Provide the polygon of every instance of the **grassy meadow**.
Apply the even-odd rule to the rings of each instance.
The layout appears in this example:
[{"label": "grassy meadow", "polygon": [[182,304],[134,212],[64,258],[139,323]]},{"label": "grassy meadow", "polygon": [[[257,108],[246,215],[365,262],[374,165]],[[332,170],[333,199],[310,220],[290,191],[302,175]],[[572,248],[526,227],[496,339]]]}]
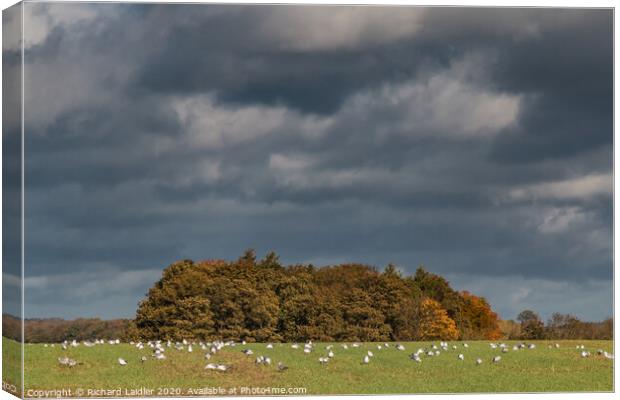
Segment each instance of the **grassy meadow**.
[{"label": "grassy meadow", "polygon": [[[595,353],[600,349],[613,353],[613,341],[559,341],[560,348],[549,348],[550,341],[531,341],[538,346],[534,349],[511,350],[514,342],[506,341],[510,352],[502,354],[499,349],[492,349],[487,341],[470,341],[466,349],[461,342],[449,342],[450,348],[437,356],[421,355],[422,363],[411,361],[408,356],[419,348],[430,348],[432,342],[403,343],[406,349],[400,352],[394,345],[378,350],[377,343],[363,343],[357,348],[343,349],[339,343],[333,344],[334,358],[326,365],[321,365],[317,359],[327,355],[326,343],[316,343],[312,354],[304,354],[302,346],[294,350],[290,344],[274,344],[272,349],[258,343],[225,347],[209,360],[205,360],[205,352],[196,344],[191,352],[166,347],[166,360],[157,360],[151,357],[152,349],[146,345],[142,351],[129,344],[81,346],[64,350],[57,344],[53,347],[36,344],[25,344],[25,388],[27,397],[46,396],[41,390],[71,389],[71,396],[82,397],[94,396],[103,397],[114,395],[129,396],[143,395],[162,396],[225,394],[263,394],[270,395],[287,393],[264,392],[265,388],[297,388],[291,394],[382,394],[417,393],[517,392],[578,391],[613,391],[613,361]],[[15,354],[20,344],[3,337],[3,355]],[[222,363],[231,367],[225,372],[204,369],[207,362]],[[64,356],[75,359],[79,364],[71,368],[59,364],[57,359]],[[256,365],[255,360],[258,355],[270,356],[271,366]],[[591,356],[583,359],[575,346],[583,344]],[[375,354],[368,365],[362,364],[362,359],[369,349]],[[275,367],[280,361],[290,368],[280,373]],[[86,389],[116,389],[120,392],[90,392]],[[261,392],[242,392],[240,388],[263,388]],[[246,357],[240,350],[250,348],[255,354]],[[121,366],[116,360],[121,356],[129,365]],[[492,363],[491,358],[501,355],[500,363]],[[134,392],[130,390],[145,388],[153,391]],[[207,388],[221,388],[224,392],[214,392]],[[459,352],[465,356],[463,362],[457,359]],[[477,357],[484,361],[481,365],[474,364]],[[141,362],[141,356],[148,356],[147,361]]]}]

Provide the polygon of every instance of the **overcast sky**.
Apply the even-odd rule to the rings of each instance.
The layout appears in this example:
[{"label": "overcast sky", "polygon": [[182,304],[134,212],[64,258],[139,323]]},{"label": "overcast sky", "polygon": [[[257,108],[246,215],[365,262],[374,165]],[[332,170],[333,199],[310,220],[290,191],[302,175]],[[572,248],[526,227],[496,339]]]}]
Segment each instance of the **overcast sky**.
[{"label": "overcast sky", "polygon": [[[133,4],[25,4],[26,229],[26,317],[133,317],[137,304],[167,265],[179,259],[237,258],[246,248],[254,248],[260,256],[274,249],[285,263],[311,262],[317,265],[358,261],[382,268],[391,261],[410,274],[420,265],[449,279],[453,287],[485,296],[502,318],[509,319],[528,307],[547,317],[555,310],[595,321],[612,315],[612,99],[612,11],[596,10],[290,6],[159,5]],[[18,45],[9,45],[3,52],[9,57]]]}]

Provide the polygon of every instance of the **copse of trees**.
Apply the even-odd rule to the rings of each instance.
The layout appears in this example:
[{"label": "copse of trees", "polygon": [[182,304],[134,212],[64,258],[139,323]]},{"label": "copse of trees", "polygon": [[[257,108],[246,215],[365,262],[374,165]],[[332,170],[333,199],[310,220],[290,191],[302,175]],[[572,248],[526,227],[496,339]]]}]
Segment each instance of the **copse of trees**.
[{"label": "copse of trees", "polygon": [[609,318],[599,322],[585,322],[570,314],[553,313],[546,323],[544,334],[544,338],[549,339],[588,339],[609,340],[613,339],[613,319]]},{"label": "copse of trees", "polygon": [[403,275],[392,265],[388,265],[382,273],[370,266],[359,264],[345,264],[316,268],[311,265],[282,266],[275,252],[258,261],[253,250],[248,250],[236,261],[213,260],[200,262],[185,260],[172,264],[163,271],[161,279],[150,289],[145,299],[139,304],[134,325],[128,335],[136,339],[219,339],[257,341],[370,341],[444,339],[496,339],[501,335],[497,316],[485,300],[472,294],[453,290],[445,279],[419,268],[413,277]]},{"label": "copse of trees", "polygon": [[[80,341],[98,339],[119,339],[124,340],[129,339],[127,335],[134,321],[127,319],[103,320],[96,318],[83,318],[72,320],[66,320],[58,318],[50,318],[46,319],[24,319],[24,333],[26,342],[37,343],[57,343],[66,340],[75,340]],[[7,314],[3,314],[2,319],[2,326],[3,336],[19,341],[21,341],[21,319]]]},{"label": "copse of trees", "polygon": [[546,325],[536,312],[528,309],[519,313],[517,317],[517,321],[509,320],[500,322],[500,329],[504,338],[509,339],[531,339],[566,340],[574,339],[599,340],[609,340],[613,339],[613,319],[609,318],[599,322],[585,322],[570,314],[553,313],[547,321]]},{"label": "copse of trees", "polygon": [[[221,339],[255,341],[374,341],[459,340],[613,339],[613,319],[596,322],[583,322],[573,315],[554,313],[545,324],[537,313],[531,310],[524,310],[513,320],[501,321],[485,299],[465,291],[453,290],[446,278],[430,273],[420,266],[413,276],[403,276],[394,265],[388,265],[382,273],[370,266],[359,264],[345,264],[316,268],[311,265],[282,266],[275,252],[258,261],[253,251],[248,250],[236,261],[215,260],[196,262],[185,260],[172,264],[163,270],[161,279],[150,289],[145,299],[140,302],[135,319],[102,320],[95,318],[67,319],[24,319],[25,342],[60,342],[66,340],[120,339],[125,341],[159,339]],[[21,341],[21,319],[3,314],[3,336]]]}]

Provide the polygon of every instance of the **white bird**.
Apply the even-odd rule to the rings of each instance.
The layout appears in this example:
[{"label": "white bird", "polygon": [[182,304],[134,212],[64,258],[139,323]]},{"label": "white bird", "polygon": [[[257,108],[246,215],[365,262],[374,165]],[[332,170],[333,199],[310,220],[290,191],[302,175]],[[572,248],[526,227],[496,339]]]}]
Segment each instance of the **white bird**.
[{"label": "white bird", "polygon": [[452,347],[453,350],[456,350],[457,348],[456,344],[455,346],[454,344]]},{"label": "white bird", "polygon": [[360,346],[359,343],[354,343],[353,342],[352,347],[356,348]]},{"label": "white bird", "polygon": [[205,369],[215,369],[217,368],[217,364],[209,363],[205,366]]},{"label": "white bird", "polygon": [[320,357],[319,360],[319,362],[323,365],[327,364],[329,362],[329,358],[325,357]]},{"label": "white bird", "polygon": [[590,353],[586,351],[582,351],[581,353],[581,357],[585,358],[589,356],[590,354]]},{"label": "white bird", "polygon": [[428,351],[427,354],[429,356],[433,356],[436,354],[432,351]]},{"label": "white bird", "polygon": [[227,366],[222,364],[218,364],[216,367],[217,370],[220,371],[225,372],[228,368]]},{"label": "white bird", "polygon": [[559,343],[555,343],[555,348],[559,348],[560,347]]},{"label": "white bird", "polygon": [[368,355],[366,355],[363,360],[363,364],[369,364],[369,361],[370,359]]},{"label": "white bird", "polygon": [[58,362],[62,365],[66,365],[70,367],[77,365],[77,362],[74,360],[67,357],[62,357],[64,358],[58,358]]},{"label": "white bird", "polygon": [[300,348],[299,347],[299,345],[295,343],[291,345],[291,348],[296,349]]},{"label": "white bird", "polygon": [[610,359],[614,359],[614,355],[609,353],[605,351],[604,350],[603,354],[605,358]]},{"label": "white bird", "polygon": [[502,353],[508,353],[508,349],[506,348],[502,348]]},{"label": "white bird", "polygon": [[490,346],[492,349],[496,349],[497,347],[497,345],[493,343],[490,343]]},{"label": "white bird", "polygon": [[482,360],[479,358],[477,359],[476,360],[476,365],[478,365],[482,364]]},{"label": "white bird", "polygon": [[469,347],[467,343],[463,343],[463,347],[468,348]]},{"label": "white bird", "polygon": [[514,351],[520,350],[518,349],[520,348],[516,345],[514,345],[512,349]]},{"label": "white bird", "polygon": [[329,359],[330,358],[333,358],[334,356],[334,355],[333,351],[330,350],[328,354]]},{"label": "white bird", "polygon": [[536,347],[536,345],[532,343],[533,344],[529,344],[528,348],[531,349],[535,349]]},{"label": "white bird", "polygon": [[127,365],[127,363],[124,359],[120,358],[118,358],[118,363],[123,366],[126,365]]},{"label": "white bird", "polygon": [[277,370],[280,372],[282,372],[288,369],[288,366],[284,365],[282,362],[278,362],[277,366]]},{"label": "white bird", "polygon": [[494,357],[493,357],[492,361],[493,363],[497,363],[501,360],[501,356],[496,356]]},{"label": "white bird", "polygon": [[382,349],[382,346],[381,345],[377,345],[377,349],[380,350]]},{"label": "white bird", "polygon": [[273,344],[269,343],[270,344],[267,344],[266,348],[269,349],[273,349]]},{"label": "white bird", "polygon": [[372,357],[375,355],[371,352],[373,351],[368,350],[367,355],[367,356]]},{"label": "white bird", "polygon": [[405,349],[405,348],[402,344],[398,344],[396,347],[397,350],[404,351]]},{"label": "white bird", "polygon": [[342,347],[343,349],[347,350],[348,349],[348,345],[347,344],[343,344]]},{"label": "white bird", "polygon": [[254,354],[252,353],[254,352],[250,349],[245,349],[241,351],[247,356]]},{"label": "white bird", "polygon": [[188,346],[188,352],[192,352],[193,350],[193,348],[191,344]]},{"label": "white bird", "polygon": [[307,347],[304,348],[304,353],[307,354],[311,353],[311,348]]},{"label": "white bird", "polygon": [[433,350],[435,350],[439,348],[434,344],[431,346]]},{"label": "white bird", "polygon": [[463,354],[459,354],[458,357],[459,360],[464,360],[464,355]]},{"label": "white bird", "polygon": [[441,352],[437,351],[435,352],[435,356],[437,356],[441,354],[439,353]]},{"label": "white bird", "polygon": [[410,359],[411,359],[416,362],[421,363],[422,360],[421,359],[418,354],[419,353],[414,353],[410,355]]},{"label": "white bird", "polygon": [[271,363],[271,359],[269,357],[265,357],[263,362],[267,365],[270,365]]},{"label": "white bird", "polygon": [[141,362],[143,362],[147,361],[147,357],[146,356],[142,356],[141,358]]},{"label": "white bird", "polygon": [[206,353],[205,355],[205,359],[207,359],[207,360],[211,358],[211,354],[210,353]]}]

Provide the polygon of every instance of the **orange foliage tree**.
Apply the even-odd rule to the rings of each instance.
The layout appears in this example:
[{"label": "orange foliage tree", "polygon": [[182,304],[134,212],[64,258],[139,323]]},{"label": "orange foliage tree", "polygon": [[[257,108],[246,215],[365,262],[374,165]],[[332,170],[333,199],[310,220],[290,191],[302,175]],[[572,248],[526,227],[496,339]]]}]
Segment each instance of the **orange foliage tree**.
[{"label": "orange foliage tree", "polygon": [[499,324],[499,320],[497,314],[493,312],[488,302],[482,297],[475,296],[467,291],[460,292],[464,305],[462,308],[462,316],[467,325],[465,329],[464,336],[474,339],[485,339],[494,340],[499,339],[503,336]]},{"label": "orange foliage tree", "polygon": [[419,335],[421,340],[435,340],[439,339],[446,340],[454,340],[458,338],[459,334],[454,321],[448,315],[447,311],[441,307],[440,303],[430,298],[426,298],[421,302],[420,313]]}]

